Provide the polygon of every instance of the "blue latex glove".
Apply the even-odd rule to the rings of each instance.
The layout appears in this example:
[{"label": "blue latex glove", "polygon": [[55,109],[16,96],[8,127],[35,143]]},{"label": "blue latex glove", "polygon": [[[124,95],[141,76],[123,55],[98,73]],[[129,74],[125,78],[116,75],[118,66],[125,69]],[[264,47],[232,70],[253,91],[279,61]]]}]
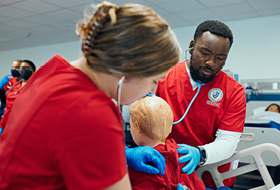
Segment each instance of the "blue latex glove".
[{"label": "blue latex glove", "polygon": [[[195,147],[190,146],[185,144],[177,144],[180,146],[177,150],[179,154],[187,154],[179,158],[179,163],[185,163],[187,164],[182,168],[182,172],[187,172],[188,175],[190,175],[195,169],[199,163],[200,161],[200,154],[199,150]],[[189,163],[186,163],[187,161]]]},{"label": "blue latex glove", "polygon": [[153,94],[147,94],[148,97],[151,97],[156,96],[155,93]]},{"label": "blue latex glove", "polygon": [[190,190],[190,189],[184,186],[179,183],[177,189],[178,190]]},{"label": "blue latex glove", "polygon": [[3,128],[0,128],[0,136],[1,138],[1,134],[3,130]]},{"label": "blue latex glove", "polygon": [[[139,171],[152,174],[157,174],[159,173],[163,175],[165,174],[164,168],[166,167],[165,160],[165,158],[156,150],[151,147],[147,146],[141,146],[134,148],[130,148],[126,147],[126,154],[127,164],[134,169],[138,171]],[[156,169],[155,167],[145,164],[148,162],[153,162],[157,167]]]},{"label": "blue latex glove", "polygon": [[0,82],[0,89],[4,89],[4,87],[10,79],[12,76],[11,75],[7,75],[1,79]]}]

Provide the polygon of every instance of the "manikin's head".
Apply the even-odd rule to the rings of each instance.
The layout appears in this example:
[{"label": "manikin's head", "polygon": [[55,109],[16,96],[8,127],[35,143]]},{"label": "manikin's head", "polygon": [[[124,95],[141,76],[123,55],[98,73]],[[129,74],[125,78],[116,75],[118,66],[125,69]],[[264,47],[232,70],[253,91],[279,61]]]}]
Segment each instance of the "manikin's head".
[{"label": "manikin's head", "polygon": [[139,146],[154,146],[164,143],[166,139],[171,132],[173,123],[173,115],[172,111],[170,107],[165,100],[159,97],[154,96],[152,97],[144,97],[137,101],[132,104],[129,111],[130,115],[131,134],[135,143]]},{"label": "manikin's head", "polygon": [[270,111],[278,113],[280,113],[280,106],[277,104],[270,104],[266,109],[265,111]]}]

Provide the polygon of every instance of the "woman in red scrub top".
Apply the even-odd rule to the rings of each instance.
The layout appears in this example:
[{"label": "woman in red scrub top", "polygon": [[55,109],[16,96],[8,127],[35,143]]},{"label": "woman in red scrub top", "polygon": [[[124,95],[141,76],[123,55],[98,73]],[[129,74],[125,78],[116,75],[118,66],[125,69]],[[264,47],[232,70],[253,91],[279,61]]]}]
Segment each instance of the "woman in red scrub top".
[{"label": "woman in red scrub top", "polygon": [[[170,68],[178,62],[181,51],[179,44],[173,32],[168,24],[152,10],[144,6],[136,4],[129,4],[118,7],[108,2],[104,2],[98,5],[94,13],[86,20],[80,21],[77,25],[77,33],[81,39],[83,56],[78,60],[70,62],[57,54],[41,67],[30,79],[14,104],[0,141],[0,189],[115,189],[131,189],[126,164],[124,136],[120,112],[121,104],[129,104],[149,93],[155,93],[158,81],[164,77]],[[14,110],[21,110],[20,114]]]}]

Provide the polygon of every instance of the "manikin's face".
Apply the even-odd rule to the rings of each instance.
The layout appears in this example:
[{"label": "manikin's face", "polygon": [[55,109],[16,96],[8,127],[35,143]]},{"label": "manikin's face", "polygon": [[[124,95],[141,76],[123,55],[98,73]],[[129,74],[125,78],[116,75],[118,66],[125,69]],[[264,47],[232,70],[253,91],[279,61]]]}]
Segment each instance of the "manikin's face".
[{"label": "manikin's face", "polygon": [[278,106],[274,105],[271,105],[268,109],[268,111],[276,112],[279,113]]},{"label": "manikin's face", "polygon": [[230,49],[230,42],[228,38],[221,37],[213,34],[207,31],[203,33],[201,37],[191,42],[189,47],[194,49],[190,50],[190,54],[191,52],[190,65],[190,70],[192,78],[197,82],[206,83],[210,82],[223,67],[225,63],[228,53]]}]

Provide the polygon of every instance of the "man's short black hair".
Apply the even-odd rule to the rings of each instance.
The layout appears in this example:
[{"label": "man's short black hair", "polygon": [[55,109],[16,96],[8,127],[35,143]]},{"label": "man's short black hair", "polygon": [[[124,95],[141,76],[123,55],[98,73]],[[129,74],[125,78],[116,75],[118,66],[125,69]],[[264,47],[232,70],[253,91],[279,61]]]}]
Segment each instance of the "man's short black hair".
[{"label": "man's short black hair", "polygon": [[201,37],[203,33],[208,31],[212,34],[226,38],[228,38],[230,42],[230,48],[233,42],[233,36],[231,31],[229,27],[225,24],[219,21],[215,20],[207,20],[198,25],[198,26],[196,29],[194,36],[194,40],[195,42],[197,38]]},{"label": "man's short black hair", "polygon": [[24,62],[28,63],[32,68],[34,72],[36,71],[36,67],[34,63],[32,61],[28,60],[22,60],[21,64],[23,62]]}]

